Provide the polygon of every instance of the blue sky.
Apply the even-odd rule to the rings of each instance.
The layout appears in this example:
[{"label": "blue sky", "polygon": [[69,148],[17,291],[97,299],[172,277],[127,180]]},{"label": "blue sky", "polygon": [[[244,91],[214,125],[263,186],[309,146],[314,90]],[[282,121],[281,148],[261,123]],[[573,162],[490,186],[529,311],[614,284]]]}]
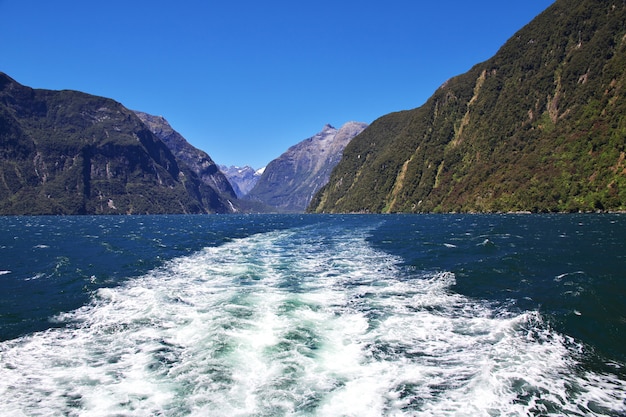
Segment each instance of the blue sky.
[{"label": "blue sky", "polygon": [[446,79],[462,73],[492,56],[507,39],[551,4],[554,0],[486,0],[478,2],[447,0],[424,2],[413,0],[360,1],[206,0],[165,1],[161,0],[109,0],[105,2],[70,0],[0,0],[0,70],[26,86],[49,89],[71,89],[112,98],[129,108],[163,116],[192,144],[208,153],[219,164],[262,167],[292,145],[319,132],[327,122],[337,127],[348,121],[371,122],[386,113],[421,106]]}]

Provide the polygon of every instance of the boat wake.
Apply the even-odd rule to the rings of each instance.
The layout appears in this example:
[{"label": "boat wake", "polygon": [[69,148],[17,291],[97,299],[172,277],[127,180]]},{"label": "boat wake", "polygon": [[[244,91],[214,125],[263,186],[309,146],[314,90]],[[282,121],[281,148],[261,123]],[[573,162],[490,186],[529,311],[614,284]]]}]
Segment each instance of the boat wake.
[{"label": "boat wake", "polygon": [[253,416],[340,416],[615,415],[626,412],[626,383],[614,376],[581,371],[578,362],[585,349],[574,340],[552,330],[537,312],[518,312],[453,293],[454,273],[414,271],[401,267],[401,260],[370,247],[366,231],[303,228],[254,235],[170,261],[164,266],[120,286],[98,290],[90,304],[54,318],[65,325],[0,344],[0,414],[4,415]]}]

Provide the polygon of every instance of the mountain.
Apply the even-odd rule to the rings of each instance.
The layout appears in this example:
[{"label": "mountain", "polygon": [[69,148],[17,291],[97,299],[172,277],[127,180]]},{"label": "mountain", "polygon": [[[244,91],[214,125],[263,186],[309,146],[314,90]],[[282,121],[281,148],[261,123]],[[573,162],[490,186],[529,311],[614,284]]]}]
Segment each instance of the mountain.
[{"label": "mountain", "polygon": [[134,112],[139,118],[150,130],[154,134],[167,145],[176,158],[185,164],[206,184],[220,193],[227,199],[236,199],[236,194],[225,175],[220,171],[218,167],[206,152],[200,150],[189,144],[185,138],[172,128],[165,118],[161,116],[155,116],[139,111]]},{"label": "mountain", "polygon": [[245,196],[254,187],[264,170],[264,168],[257,170],[249,166],[240,167],[232,166],[228,167],[224,165],[220,165],[219,167],[230,183],[236,195],[240,198]]},{"label": "mountain", "polygon": [[347,146],[327,185],[316,195],[308,210],[315,212],[422,212],[585,211],[626,209],[626,2],[614,0],[558,0],[504,44],[494,57],[447,81],[419,108],[382,116]]},{"label": "mountain", "polygon": [[284,212],[303,212],[306,208],[314,194],[327,182],[331,172],[341,158],[343,150],[347,144],[367,126],[365,123],[353,122],[347,122],[339,130],[327,124],[321,132],[291,147],[278,158],[270,162],[255,186],[245,198],[262,202]]},{"label": "mountain", "polygon": [[113,100],[70,90],[56,91],[29,88],[18,83],[5,74],[0,73],[0,214],[140,214],[230,212],[229,204],[216,191],[202,182],[197,175],[177,159],[163,142],[154,135],[134,113]]}]

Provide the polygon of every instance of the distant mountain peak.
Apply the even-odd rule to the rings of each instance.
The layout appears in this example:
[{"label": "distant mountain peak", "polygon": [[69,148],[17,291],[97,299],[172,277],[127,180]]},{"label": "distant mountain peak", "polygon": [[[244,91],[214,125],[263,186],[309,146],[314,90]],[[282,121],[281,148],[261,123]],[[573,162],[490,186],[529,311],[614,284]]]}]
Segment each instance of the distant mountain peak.
[{"label": "distant mountain peak", "polygon": [[259,201],[272,207],[276,207],[278,211],[301,212],[305,210],[312,197],[328,180],[331,171],[341,158],[343,150],[353,137],[367,127],[366,123],[348,122],[338,129],[329,124],[325,125],[321,131],[291,147],[279,157],[269,163],[257,183],[247,196],[248,199]]},{"label": "distant mountain peak", "polygon": [[246,195],[255,185],[262,174],[262,170],[256,170],[249,166],[240,167],[238,166],[230,166],[220,165],[219,167],[221,171],[226,177],[230,183],[236,195],[240,198]]},{"label": "distant mountain peak", "polygon": [[324,125],[324,126],[321,131],[306,140],[315,141],[322,141],[330,139],[328,138],[332,139],[338,130],[338,129],[329,124]]}]

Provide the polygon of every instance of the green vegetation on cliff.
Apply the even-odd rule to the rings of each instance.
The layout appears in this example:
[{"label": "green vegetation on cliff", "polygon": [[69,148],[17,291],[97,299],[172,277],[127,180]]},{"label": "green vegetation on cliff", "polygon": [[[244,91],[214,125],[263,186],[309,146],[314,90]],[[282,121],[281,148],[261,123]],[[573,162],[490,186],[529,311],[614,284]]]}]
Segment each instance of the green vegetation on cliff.
[{"label": "green vegetation on cliff", "polygon": [[315,196],[308,210],[315,212],[462,212],[626,210],[626,5],[623,1],[577,0],[557,0],[554,4],[511,38],[493,58],[448,81],[420,108],[382,116],[348,145],[328,184]]},{"label": "green vegetation on cliff", "polygon": [[134,113],[115,101],[74,91],[35,90],[21,85],[0,72],[0,214],[133,214],[229,212],[217,193],[205,184],[188,168],[177,160],[167,146],[152,133]]}]

